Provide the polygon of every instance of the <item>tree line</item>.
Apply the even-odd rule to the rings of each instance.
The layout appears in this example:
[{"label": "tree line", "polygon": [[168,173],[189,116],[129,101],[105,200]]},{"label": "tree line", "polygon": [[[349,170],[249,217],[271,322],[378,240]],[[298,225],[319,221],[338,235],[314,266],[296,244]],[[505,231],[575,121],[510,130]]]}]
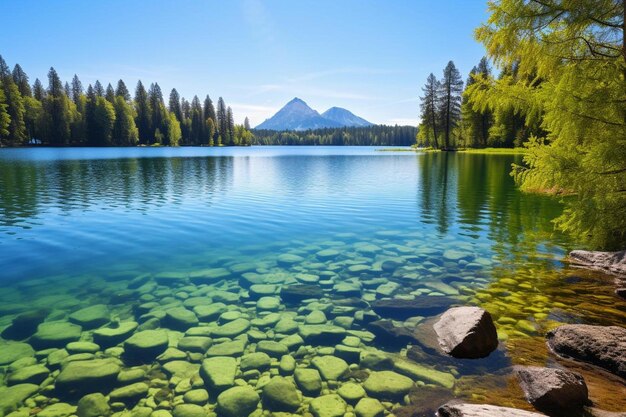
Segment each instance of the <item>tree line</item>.
[{"label": "tree line", "polygon": [[[626,0],[531,1],[496,0],[489,3],[489,20],[475,31],[476,38],[486,47],[487,55],[471,72],[464,91],[459,73],[450,61],[439,81],[431,74],[426,82],[421,99],[421,123],[417,139],[418,144],[443,149],[492,146],[525,146],[527,150],[522,164],[514,165],[512,174],[523,191],[563,194],[564,213],[555,220],[556,226],[594,247],[622,249],[626,247],[626,146],[626,48],[624,42]],[[492,61],[499,72],[494,75],[487,64]]]},{"label": "tree line", "polygon": [[254,130],[253,144],[260,145],[317,145],[344,146],[409,146],[415,143],[416,128],[412,126],[398,126],[375,125],[366,127],[353,127],[327,128],[299,131]]},{"label": "tree line", "polygon": [[63,83],[54,68],[49,69],[47,89],[38,78],[31,87],[28,77],[19,64],[15,64],[12,71],[0,55],[0,146],[19,146],[37,144],[53,146],[119,146],[152,145],[175,146],[179,145],[226,146],[251,145],[252,137],[247,117],[243,125],[235,124],[232,110],[220,96],[215,107],[208,94],[203,102],[195,95],[190,102],[179,95],[176,89],[171,89],[167,107],[161,89],[157,83],[152,83],[147,89],[140,80],[137,84],[133,98],[123,80],[119,80],[115,88],[109,83],[105,89],[99,80],[85,88],[76,74],[70,83]]}]

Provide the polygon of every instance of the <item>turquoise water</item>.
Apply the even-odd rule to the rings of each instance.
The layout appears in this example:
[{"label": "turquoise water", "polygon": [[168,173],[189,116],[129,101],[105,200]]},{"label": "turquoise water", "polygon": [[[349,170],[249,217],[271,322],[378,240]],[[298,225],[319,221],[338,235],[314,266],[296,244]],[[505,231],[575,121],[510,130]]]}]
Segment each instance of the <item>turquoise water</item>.
[{"label": "turquoise water", "polygon": [[[94,328],[71,316],[87,306],[102,305],[105,318],[95,326],[116,327],[114,323],[137,322],[141,330],[148,328],[166,329],[173,348],[185,334],[212,338],[211,345],[246,338],[244,350],[232,354],[236,359],[257,349],[262,338],[280,343],[287,336],[276,331],[271,320],[289,318],[301,326],[330,326],[341,333],[339,340],[307,339],[307,330],[298,329],[304,348],[288,346],[299,367],[309,368],[314,358],[337,354],[338,345],[353,343],[360,352],[381,352],[397,362],[425,367],[427,375],[403,370],[415,384],[408,395],[385,405],[394,408],[403,407],[425,415],[451,397],[525,407],[521,393],[510,388],[506,371],[514,363],[555,361],[546,350],[542,334],[559,322],[617,323],[626,317],[623,306],[617,305],[606,277],[570,269],[562,259],[575,244],[553,230],[551,220],[561,212],[561,204],[551,197],[520,194],[508,173],[520,156],[399,152],[367,147],[255,147],[249,148],[196,148],[0,149],[0,279],[4,290],[0,297],[0,329],[9,327],[18,315],[42,309],[45,322],[80,323],[80,341],[94,341]],[[489,359],[468,364],[420,351],[371,333],[367,314],[373,315],[370,305],[385,299],[432,301],[441,305],[478,305],[490,311],[497,323],[501,346]],[[4,332],[0,348],[18,340],[40,350],[24,355],[49,368],[50,376],[28,380],[40,386],[21,407],[45,409],[57,397],[74,407],[77,399],[49,388],[66,365],[50,365],[50,353],[28,334],[12,339]],[[348,381],[361,384],[367,368],[356,356],[342,355],[352,374],[324,382],[322,394],[331,394]],[[322,292],[314,299],[286,305],[280,289],[299,284],[313,285]],[[420,329],[436,312],[415,313],[410,317],[381,317],[419,337]],[[281,372],[276,359],[269,369],[256,374],[237,373],[240,381],[262,394],[263,380]],[[152,358],[144,365],[145,383],[154,388],[173,375],[152,372],[168,362]],[[624,386],[596,383],[591,395],[607,408],[620,403],[603,403],[605,394],[624,393]],[[152,391],[116,407],[128,410],[159,405]],[[225,337],[214,329],[234,320],[248,321],[248,328]],[[202,318],[197,306],[225,303],[223,318]],[[168,311],[184,307],[194,318],[188,327],[168,317]],[[119,358],[123,342],[117,347],[100,346],[94,357]],[[208,352],[189,352],[186,359],[197,375],[200,364]],[[186,399],[173,389],[164,410]],[[204,410],[214,412],[217,393],[208,388],[211,399]],[[485,369],[500,376],[493,381],[480,378]],[[261,296],[270,297],[269,307],[258,305]],[[303,396],[300,411],[306,410],[311,399]],[[44,346],[63,350],[65,341]],[[12,371],[4,360],[6,385]],[[121,357],[122,368],[137,366]],[[584,369],[585,375],[594,379],[596,372]],[[105,393],[116,387],[104,386],[98,389]]]}]

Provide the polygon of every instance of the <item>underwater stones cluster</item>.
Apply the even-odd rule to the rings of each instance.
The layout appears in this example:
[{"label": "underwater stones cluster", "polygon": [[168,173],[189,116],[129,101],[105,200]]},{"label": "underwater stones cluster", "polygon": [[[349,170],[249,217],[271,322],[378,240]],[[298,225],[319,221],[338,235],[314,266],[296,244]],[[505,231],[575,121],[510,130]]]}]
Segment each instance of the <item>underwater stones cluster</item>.
[{"label": "underwater stones cluster", "polygon": [[[473,255],[471,249],[448,251],[434,248],[389,232],[367,241],[359,241],[350,235],[339,235],[336,239],[246,261],[244,257],[215,259],[208,268],[184,268],[147,274],[135,270],[119,272],[78,285],[74,292],[65,287],[55,296],[48,280],[29,280],[16,286],[16,292],[35,294],[40,286],[48,286],[48,292],[30,305],[4,303],[0,365],[4,372],[0,389],[0,415],[55,417],[79,416],[190,417],[213,415],[229,417],[261,414],[377,417],[410,405],[409,392],[432,385],[452,390],[458,374],[453,366],[439,366],[411,361],[403,350],[414,338],[411,331],[426,317],[441,313],[458,301],[459,287],[475,280],[488,281],[477,274],[491,261]],[[445,283],[440,278],[452,266],[458,281]]]}]

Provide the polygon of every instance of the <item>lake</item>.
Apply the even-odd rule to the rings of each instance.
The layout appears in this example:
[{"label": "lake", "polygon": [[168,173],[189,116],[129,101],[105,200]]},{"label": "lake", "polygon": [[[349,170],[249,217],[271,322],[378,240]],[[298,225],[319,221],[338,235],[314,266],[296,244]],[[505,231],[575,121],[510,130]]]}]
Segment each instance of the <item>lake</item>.
[{"label": "lake", "polygon": [[[261,368],[237,369],[238,384],[261,386],[265,377],[291,373],[279,359],[289,352],[300,367],[314,367],[323,374],[322,393],[335,392],[339,383],[324,373],[347,366],[340,380],[360,383],[365,369],[362,356],[381,357],[406,365],[403,372],[418,385],[403,399],[402,395],[393,402],[398,415],[408,411],[427,414],[451,397],[529,409],[521,391],[511,382],[510,365],[560,363],[584,374],[595,404],[610,411],[626,407],[625,386],[585,365],[568,362],[547,352],[544,333],[560,323],[623,324],[626,311],[616,303],[610,276],[569,267],[563,260],[568,251],[579,246],[554,230],[551,220],[561,213],[561,203],[552,197],[524,194],[517,190],[508,172],[521,156],[407,152],[368,147],[252,147],[248,148],[80,148],[0,149],[0,329],[4,329],[0,346],[0,368],[20,359],[26,367],[39,366],[39,372],[22,380],[5,371],[4,385],[26,382],[50,386],[68,355],[86,355],[77,359],[122,358],[121,368],[145,371],[136,381],[176,386],[163,394],[163,401],[175,402],[186,392],[207,382],[206,370],[198,383],[198,368],[205,356],[239,358],[256,350],[265,352],[274,359]],[[454,305],[476,305],[492,313],[501,343],[497,351],[482,361],[452,360],[429,349],[421,331],[435,315]],[[409,317],[389,316],[396,334],[381,335],[371,322],[380,318],[370,307],[384,299],[409,300],[437,307]],[[143,350],[130,355],[129,336],[148,330],[167,335],[166,342],[173,348],[170,359]],[[57,382],[55,395],[74,405],[83,388]],[[17,335],[10,325],[20,314],[27,326]],[[398,328],[416,338],[409,349]],[[77,341],[99,343],[90,350],[81,345],[64,346]],[[184,361],[182,372],[167,365]],[[97,389],[106,392],[116,387],[104,384]],[[340,362],[317,363],[328,356]],[[185,377],[191,386],[177,388]],[[107,334],[120,330],[119,340]]]}]

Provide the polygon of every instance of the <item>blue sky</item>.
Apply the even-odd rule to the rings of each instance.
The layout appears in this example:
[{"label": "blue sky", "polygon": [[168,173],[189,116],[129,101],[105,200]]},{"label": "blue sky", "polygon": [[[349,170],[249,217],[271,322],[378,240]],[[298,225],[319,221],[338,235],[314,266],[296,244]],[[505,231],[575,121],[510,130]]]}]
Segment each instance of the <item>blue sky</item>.
[{"label": "blue sky", "polygon": [[429,72],[439,76],[450,58],[456,63],[464,78],[485,52],[473,38],[473,30],[487,19],[487,4],[481,0],[428,1],[424,0],[323,0],[133,1],[124,0],[64,1],[5,0],[2,5],[3,16],[0,28],[0,53],[11,67],[18,61],[32,80],[38,77],[47,85],[46,76],[49,66],[54,66],[64,80],[70,80],[75,72],[85,86],[98,79],[105,85],[123,78],[132,93],[139,78],[146,84],[158,82],[167,98],[172,87],[189,100],[196,94],[203,98],[208,92],[215,102],[220,95],[232,108],[239,123],[248,115],[253,126],[269,117],[293,97],[298,96],[321,113],[331,106],[344,107],[375,123],[416,124],[418,119],[418,96]]}]

